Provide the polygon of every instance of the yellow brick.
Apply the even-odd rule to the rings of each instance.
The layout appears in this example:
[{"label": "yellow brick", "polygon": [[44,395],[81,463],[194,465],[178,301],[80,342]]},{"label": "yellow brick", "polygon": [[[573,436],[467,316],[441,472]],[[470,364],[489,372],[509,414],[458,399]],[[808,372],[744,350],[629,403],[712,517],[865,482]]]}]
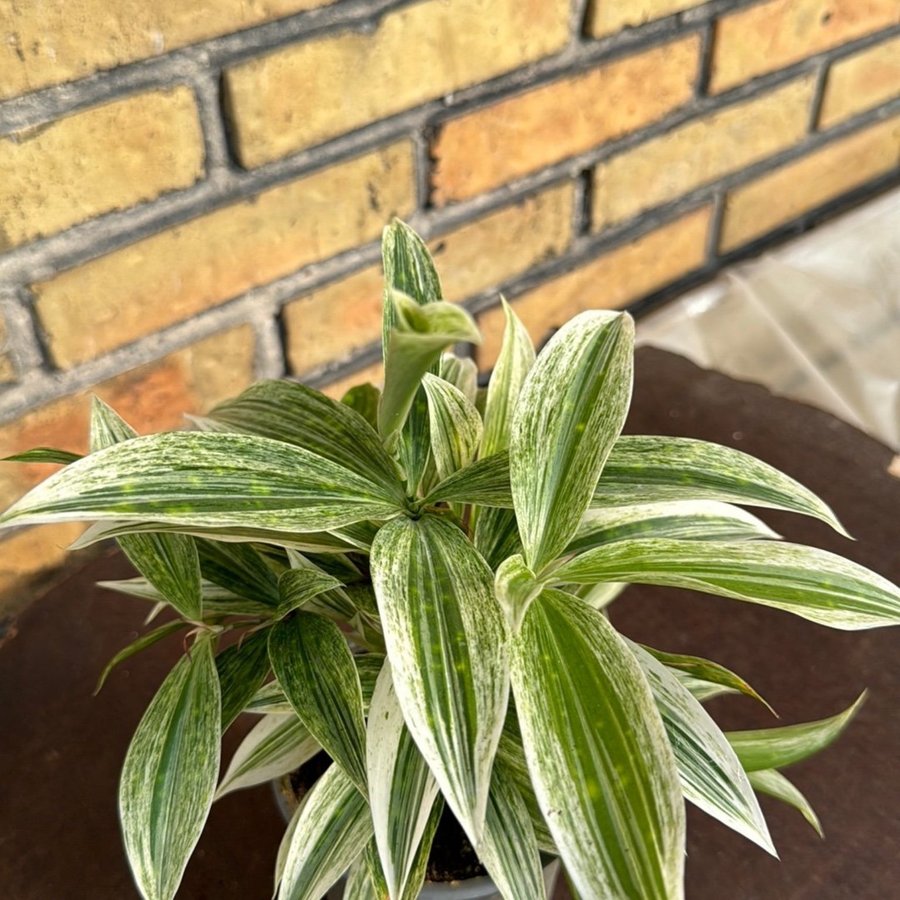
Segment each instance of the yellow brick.
[{"label": "yellow brick", "polygon": [[175,323],[249,289],[377,237],[384,223],[394,214],[405,215],[414,204],[411,146],[406,141],[271,189],[251,199],[225,207],[100,258],[35,286],[37,312],[55,363],[67,368]]},{"label": "yellow brick", "polygon": [[823,148],[727,194],[721,244],[723,250],[732,249],[864,183],[894,170],[900,163],[900,118],[895,117]]},{"label": "yellow brick", "polygon": [[[711,210],[705,207],[634,240],[565,275],[538,287],[515,300],[513,306],[536,342],[542,341],[552,328],[559,327],[580,311],[598,308],[620,308],[703,265],[706,255],[707,236]],[[484,335],[484,343],[476,350],[479,367],[486,370],[493,366],[501,345],[504,322],[502,310],[496,307],[479,316],[479,323]]]},{"label": "yellow brick", "polygon": [[429,0],[386,14],[373,34],[347,32],[298,44],[226,71],[225,82],[241,163],[249,167],[257,166],[427,101],[517,68],[563,48],[568,40],[569,3],[565,0]]},{"label": "yellow brick", "polygon": [[780,69],[806,58],[900,22],[900,8],[896,0],[769,0],[721,18],[716,25],[710,90],[714,93],[728,89],[757,76]]},{"label": "yellow brick", "polygon": [[223,0],[198,7],[183,0],[51,0],[47,2],[20,2],[16,0],[0,0],[0,20],[3,24],[0,54],[0,97],[7,97],[86,76],[94,72],[163,53],[191,43],[239,30],[297,12],[326,5],[334,0]]},{"label": "yellow brick", "polygon": [[368,383],[381,387],[383,380],[383,367],[381,362],[376,362],[336,380],[321,389],[323,393],[336,400],[340,400],[349,389],[359,384]]},{"label": "yellow brick", "polygon": [[[440,273],[445,299],[458,301],[497,285],[546,259],[560,254],[568,245],[571,233],[573,191],[570,183],[550,189],[495,212],[432,241],[430,247]],[[380,339],[381,331],[382,280],[380,267],[373,267],[318,290],[285,308],[289,358],[294,372],[306,372],[330,362],[347,358],[362,347]]]},{"label": "yellow brick", "polygon": [[588,34],[593,37],[600,37],[617,32],[626,27],[636,27],[657,19],[701,5],[706,0],[617,0],[591,0],[586,18],[585,25]]},{"label": "yellow brick", "polygon": [[819,123],[819,128],[827,128],[856,114],[875,107],[900,95],[900,36],[836,62],[829,69]]},{"label": "yellow brick", "polygon": [[16,376],[15,368],[8,354],[9,346],[9,340],[4,321],[0,317],[0,383],[14,381]]},{"label": "yellow brick", "polygon": [[192,93],[186,86],[171,90],[141,94],[75,114],[47,125],[25,130],[0,139],[0,251],[64,229],[89,218],[155,198],[166,191],[188,187],[203,176],[204,166],[203,138]]},{"label": "yellow brick", "polygon": [[741,103],[680,127],[610,159],[596,168],[594,174],[593,225],[596,230],[629,218],[646,209],[671,201],[701,185],[738,170],[797,143],[806,133],[815,82],[813,76],[805,76],[760,98]]},{"label": "yellow brick", "polygon": [[433,184],[436,203],[440,205],[465,199],[616,138],[658,119],[691,99],[699,58],[699,40],[689,37],[597,68],[586,73],[537,88],[445,124],[437,136],[433,150],[436,166]]}]

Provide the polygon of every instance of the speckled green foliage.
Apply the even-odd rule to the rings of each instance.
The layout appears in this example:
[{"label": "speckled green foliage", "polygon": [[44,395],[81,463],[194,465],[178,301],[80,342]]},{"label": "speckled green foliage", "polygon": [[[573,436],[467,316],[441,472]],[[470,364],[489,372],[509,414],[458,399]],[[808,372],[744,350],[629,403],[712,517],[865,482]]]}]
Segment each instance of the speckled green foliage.
[{"label": "speckled green foliage", "polygon": [[[192,422],[194,430],[141,437],[99,400],[93,407],[91,452],[85,457],[41,447],[9,458],[63,466],[0,517],[0,526],[78,520],[92,522],[77,546],[115,537],[139,575],[104,585],[147,605],[147,631],[116,655],[102,677],[116,677],[115,664],[160,640],[180,641],[186,650],[147,709],[125,759],[119,800],[125,846],[139,892],[147,900],[173,900],[213,798],[280,778],[324,753],[278,851],[274,882],[278,900],[317,900],[347,871],[347,900],[416,900],[423,882],[438,821],[445,810],[457,817],[501,895],[509,900],[546,900],[540,853],[557,857],[582,900],[677,900],[682,897],[686,799],[769,852],[775,852],[755,794],[766,793],[794,807],[821,831],[810,805],[779,770],[825,748],[840,735],[860,705],[824,721],[724,734],[700,703],[725,692],[761,699],[746,680],[711,660],[633,644],[609,622],[608,604],[627,602],[627,583],[667,584],[766,605],[842,629],[870,628],[900,622],[900,590],[875,573],[826,551],[782,543],[765,522],[738,506],[768,507],[813,516],[844,532],[827,504],[789,476],[738,450],[688,438],[622,435],[632,383],[633,323],[627,313],[589,310],[562,327],[539,354],[510,305],[499,358],[486,390],[477,388],[475,364],[450,348],[480,339],[470,313],[445,301],[426,244],[406,225],[394,221],[383,241],[385,388],[357,385],[338,403],[291,381],[263,381]],[[241,714],[256,717],[215,787],[222,733]]]}]

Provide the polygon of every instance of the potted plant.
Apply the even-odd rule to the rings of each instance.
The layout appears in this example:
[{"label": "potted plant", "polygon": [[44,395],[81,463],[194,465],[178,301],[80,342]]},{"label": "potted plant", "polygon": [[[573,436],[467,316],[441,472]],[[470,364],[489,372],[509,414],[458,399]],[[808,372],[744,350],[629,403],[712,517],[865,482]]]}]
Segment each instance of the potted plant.
[{"label": "potted plant", "polygon": [[[682,896],[686,798],[768,851],[774,852],[755,792],[774,794],[816,822],[809,805],[779,770],[823,748],[840,733],[857,707],[820,722],[725,735],[700,703],[723,690],[758,696],[740,677],[713,662],[636,645],[613,629],[604,608],[628,582],[673,585],[772,606],[836,628],[868,628],[900,622],[900,590],[879,575],[831,553],[784,542],[742,505],[778,508],[816,517],[842,530],[828,506],[797,482],[740,451],[696,440],[620,435],[632,392],[633,324],[627,313],[584,312],[558,331],[538,356],[509,306],[502,350],[486,391],[477,389],[474,363],[444,352],[452,344],[480,339],[467,312],[442,301],[439,279],[422,241],[399,221],[385,230],[384,391],[362,384],[337,403],[296,382],[263,381],[194,422],[198,430],[139,436],[101,401],[94,403],[88,456],[38,449],[14,458],[65,464],[3,515],[3,525],[92,519],[79,545],[115,537],[140,576],[109,585],[152,602],[149,621],[165,608],[175,615],[120,652],[112,665],[171,633],[181,632],[186,650],[144,713],[124,762],[118,799],[126,851],[139,892],[149,900],[173,898],[215,796],[306,767],[304,797],[290,821],[278,857],[276,884],[280,900],[317,900],[346,874],[345,898],[414,898],[421,892],[439,821],[458,823],[489,877],[457,887],[459,897],[495,895],[520,900],[545,897],[542,866],[557,856],[581,898],[674,898]],[[219,780],[221,734],[243,711],[260,717]]]}]

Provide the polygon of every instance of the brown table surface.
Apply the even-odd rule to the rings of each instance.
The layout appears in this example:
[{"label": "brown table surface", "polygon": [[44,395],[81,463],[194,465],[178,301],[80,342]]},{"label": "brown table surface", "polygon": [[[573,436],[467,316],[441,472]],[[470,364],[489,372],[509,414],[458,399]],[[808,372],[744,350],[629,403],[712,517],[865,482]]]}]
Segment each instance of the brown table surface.
[{"label": "brown table surface", "polygon": [[[771,609],[685,592],[633,586],[613,607],[614,622],[628,635],[663,649],[707,655],[740,672],[774,705],[786,723],[822,717],[843,709],[867,686],[872,696],[839,744],[788,773],[819,811],[827,837],[823,843],[794,811],[762,798],[781,862],[689,807],[687,894],[689,900],[881,900],[900,896],[900,717],[897,712],[899,630],[839,633]],[[98,698],[90,696],[99,671],[115,650],[136,637],[145,606],[94,587],[96,580],[128,576],[130,567],[118,555],[108,552],[35,601],[24,612],[0,650],[0,896],[9,900],[109,900],[136,897],[123,857],[116,813],[117,774],[130,737],[143,709],[181,649],[177,637],[120,666]],[[638,353],[635,399],[627,430],[698,437],[732,445],[755,454],[805,482],[830,502],[858,542],[845,541],[820,523],[784,514],[762,514],[785,537],[836,550],[900,582],[900,556],[897,551],[900,481],[885,472],[892,456],[887,448],[825,414],[772,396],[759,387],[734,382],[658,350]],[[274,855],[283,827],[266,786],[229,796],[215,806],[178,897],[193,900],[268,899]],[[728,697],[715,700],[709,708],[725,728],[758,727],[774,723],[751,699]],[[226,741],[226,759],[247,725],[239,725]]]}]

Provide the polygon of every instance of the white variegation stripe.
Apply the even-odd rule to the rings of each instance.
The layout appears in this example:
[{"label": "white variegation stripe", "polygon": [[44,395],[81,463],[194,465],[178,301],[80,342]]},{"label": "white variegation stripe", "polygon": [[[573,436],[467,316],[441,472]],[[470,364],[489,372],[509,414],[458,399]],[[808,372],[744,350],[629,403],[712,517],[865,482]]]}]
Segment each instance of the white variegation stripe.
[{"label": "white variegation stripe", "polygon": [[758,792],[775,798],[797,809],[820,837],[824,838],[824,833],[817,815],[807,799],[792,782],[779,772],[773,769],[750,772],[748,776],[751,784]]},{"label": "white variegation stripe", "polygon": [[559,567],[553,574],[559,582],[590,583],[602,581],[620,581],[663,585],[691,589],[778,608],[830,627],[848,630],[876,627],[900,622],[900,588],[868,569],[827,551],[795,544],[709,542],[657,539],[638,539],[622,541],[585,552]]},{"label": "white variegation stripe", "polygon": [[366,756],[371,814],[382,869],[391,897],[401,897],[404,892],[438,792],[437,784],[406,727],[394,687],[389,663],[385,663],[378,678],[370,707],[366,740]]},{"label": "white variegation stripe", "polygon": [[232,528],[246,526],[266,529],[327,530],[367,519],[395,516],[402,500],[341,466],[301,448],[258,436],[196,432],[172,432],[136,438],[99,451],[60,470],[29,492],[0,518],[0,524],[8,526],[70,520],[154,520],[191,526]]},{"label": "white variegation stripe", "polygon": [[481,446],[481,456],[486,457],[508,448],[512,417],[523,383],[535,360],[535,351],[529,335],[510,305],[501,297],[506,322],[501,349],[489,380],[484,416],[484,430]]},{"label": "white variegation stripe", "polygon": [[440,378],[458,388],[472,405],[475,405],[478,389],[477,381],[478,377],[478,367],[473,359],[460,357],[451,352],[443,354],[440,361]]},{"label": "white variegation stripe", "polygon": [[530,606],[520,631],[512,640],[512,683],[525,754],[538,801],[570,878],[583,900],[606,900],[610,897],[639,897],[643,900],[671,900],[682,897],[685,829],[684,804],[675,760],[647,681],[633,654],[603,615],[572,595],[546,589]]},{"label": "white variegation stripe", "polygon": [[394,520],[380,530],[372,547],[372,575],[397,694],[406,723],[453,811],[475,846],[479,843],[485,815],[492,764],[505,713],[508,696],[508,649],[502,614],[493,594],[493,575],[460,529],[441,518],[426,515],[416,521],[406,518]]},{"label": "white variegation stripe", "polygon": [[646,676],[661,715],[676,761],[685,797],[701,809],[774,855],[775,851],[765,820],[745,771],[724,734],[700,704],[674,674],[637,644],[628,641]]},{"label": "white variegation stripe", "polygon": [[594,495],[593,505],[603,506],[640,504],[648,501],[713,500],[787,510],[818,518],[842,533],[846,532],[830,508],[810,490],[772,466],[744,452],[718,444],[691,438],[629,435],[620,437],[610,455]]},{"label": "white variegation stripe", "polygon": [[319,900],[361,854],[372,834],[372,826],[368,805],[351,780],[338,765],[332,765],[311,789],[296,814],[297,820],[292,828],[289,842],[284,853],[278,896],[279,900]]},{"label": "white variegation stripe", "polygon": [[119,813],[127,856],[139,890],[146,900],[170,900],[174,897],[191,854],[199,838],[212,803],[220,755],[220,690],[209,639],[200,639],[194,645],[189,656],[184,656],[169,674],[140,721],[124,760],[119,789]]},{"label": "white variegation stripe", "polygon": [[607,311],[588,311],[577,316],[560,329],[543,349],[527,376],[517,401],[510,432],[510,482],[526,563],[538,575],[567,546],[590,502],[603,466],[621,430],[628,408],[632,385],[634,325],[629,315]]},{"label": "white variegation stripe", "polygon": [[436,376],[426,373],[422,382],[428,400],[431,449],[438,477],[442,480],[469,464],[474,458],[481,440],[482,422],[478,411],[459,389]]},{"label": "white variegation stripe", "polygon": [[215,794],[216,800],[235,791],[271,781],[296,769],[315,755],[322,748],[292,711],[289,715],[277,714],[266,714],[248,733],[235,752]]}]

